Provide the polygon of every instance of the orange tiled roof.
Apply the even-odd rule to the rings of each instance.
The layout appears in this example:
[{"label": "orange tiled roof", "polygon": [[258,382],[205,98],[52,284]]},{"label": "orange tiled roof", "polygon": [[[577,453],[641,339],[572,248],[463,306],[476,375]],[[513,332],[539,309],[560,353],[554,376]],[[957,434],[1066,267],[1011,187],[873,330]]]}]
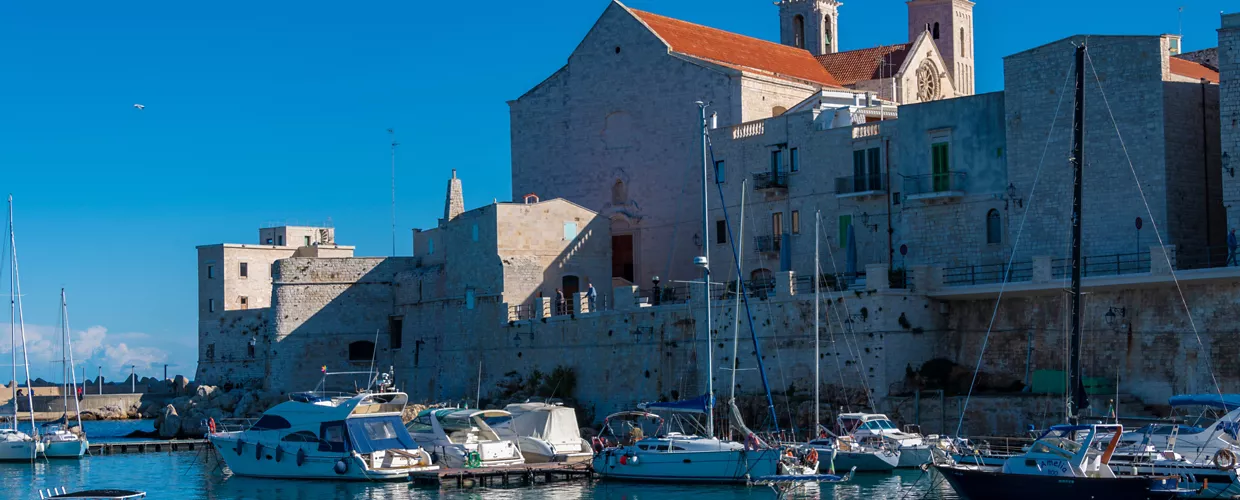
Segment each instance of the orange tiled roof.
[{"label": "orange tiled roof", "polygon": [[1213,70],[1206,66],[1196,62],[1190,61],[1176,57],[1170,57],[1170,69],[1171,73],[1181,76],[1199,80],[1205,79],[1212,83],[1218,84],[1220,81],[1219,72]]},{"label": "orange tiled roof", "polygon": [[871,80],[888,77],[899,70],[908,54],[909,44],[896,44],[816,56],[818,62],[843,85],[851,85],[860,81]]},{"label": "orange tiled roof", "polygon": [[796,79],[833,87],[841,87],[836,79],[805,50],[766,41],[634,9],[629,10],[668,44],[672,51],[742,70],[767,74],[787,79]]}]

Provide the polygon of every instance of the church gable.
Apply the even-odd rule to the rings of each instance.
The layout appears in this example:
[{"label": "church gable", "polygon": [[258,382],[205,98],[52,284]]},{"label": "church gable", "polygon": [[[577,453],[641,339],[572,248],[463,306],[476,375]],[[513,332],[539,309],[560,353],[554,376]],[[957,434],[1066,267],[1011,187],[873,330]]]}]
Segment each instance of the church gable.
[{"label": "church gable", "polygon": [[570,55],[570,61],[581,58],[602,60],[627,59],[634,54],[639,54],[644,57],[659,54],[666,54],[670,49],[669,45],[643,23],[633,12],[618,1],[612,1]]},{"label": "church gable", "polygon": [[933,42],[930,32],[923,32],[911,45],[903,64],[896,73],[901,89],[900,104],[908,104],[955,97],[956,93],[947,65]]}]

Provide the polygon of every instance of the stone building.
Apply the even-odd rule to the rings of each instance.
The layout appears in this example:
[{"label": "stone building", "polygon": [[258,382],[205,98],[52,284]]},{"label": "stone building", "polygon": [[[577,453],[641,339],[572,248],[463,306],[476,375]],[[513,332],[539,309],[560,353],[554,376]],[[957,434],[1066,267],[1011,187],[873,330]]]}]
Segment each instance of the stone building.
[{"label": "stone building", "polygon": [[1218,56],[1217,60],[1220,77],[1220,110],[1222,154],[1221,158],[1222,170],[1223,203],[1226,209],[1228,225],[1231,229],[1240,228],[1240,178],[1236,178],[1236,169],[1240,167],[1240,12],[1223,16],[1219,35]]}]

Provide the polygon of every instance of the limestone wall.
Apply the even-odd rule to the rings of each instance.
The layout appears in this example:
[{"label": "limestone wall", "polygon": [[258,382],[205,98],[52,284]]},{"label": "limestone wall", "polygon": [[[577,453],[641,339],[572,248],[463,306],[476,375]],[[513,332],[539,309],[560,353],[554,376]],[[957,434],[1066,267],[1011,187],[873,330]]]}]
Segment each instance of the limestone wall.
[{"label": "limestone wall", "polygon": [[1222,16],[1222,28],[1218,32],[1218,65],[1220,72],[1220,125],[1222,150],[1229,160],[1228,168],[1232,169],[1222,175],[1223,202],[1226,211],[1229,228],[1240,227],[1240,179],[1235,176],[1235,169],[1240,169],[1240,13]]},{"label": "limestone wall", "polygon": [[1164,86],[1164,124],[1166,147],[1166,175],[1169,231],[1181,255],[1192,258],[1203,256],[1205,247],[1217,247],[1212,256],[1221,257],[1226,243],[1226,228],[1222,194],[1222,174],[1219,144],[1219,86],[1214,84],[1167,82]]}]

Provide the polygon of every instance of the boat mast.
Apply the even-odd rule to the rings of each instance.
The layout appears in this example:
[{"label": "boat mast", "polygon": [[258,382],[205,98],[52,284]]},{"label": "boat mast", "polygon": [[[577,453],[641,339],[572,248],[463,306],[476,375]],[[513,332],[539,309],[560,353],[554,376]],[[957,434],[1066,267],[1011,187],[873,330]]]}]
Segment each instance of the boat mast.
[{"label": "boat mast", "polygon": [[1082,406],[1084,398],[1080,367],[1081,333],[1080,329],[1081,323],[1080,315],[1082,262],[1081,218],[1082,214],[1082,173],[1084,161],[1084,67],[1087,48],[1083,42],[1077,47],[1075,57],[1076,79],[1075,108],[1073,128],[1072,164],[1074,173],[1072,226],[1071,310],[1071,330],[1069,372],[1069,401],[1067,407],[1067,415],[1069,424],[1078,424],[1078,411]]},{"label": "boat mast", "polygon": [[701,263],[703,271],[704,301],[706,332],[706,350],[707,368],[706,372],[707,392],[707,437],[714,437],[713,415],[714,407],[713,380],[713,346],[710,303],[711,299],[710,288],[709,249],[710,245],[709,228],[708,198],[709,170],[709,156],[707,140],[707,135],[709,131],[706,113],[707,102],[697,101],[700,113],[702,168],[702,237],[703,259]]},{"label": "boat mast", "polygon": [[814,288],[814,330],[815,343],[814,356],[815,364],[814,375],[815,379],[814,392],[815,396],[814,417],[814,426],[811,431],[810,440],[817,434],[820,424],[820,347],[819,343],[820,287],[819,239],[820,217],[820,211],[815,212],[815,273],[812,281]]},{"label": "boat mast", "polygon": [[80,418],[80,401],[77,394],[77,387],[76,373],[73,367],[74,362],[72,351],[71,330],[68,322],[67,301],[64,289],[62,287],[62,308],[65,348],[68,358],[68,363],[66,367],[70,379],[72,383],[71,392],[74,402],[75,415],[78,425],[79,430],[85,437],[85,431]]},{"label": "boat mast", "polygon": [[[24,325],[24,317],[21,302],[21,295],[17,253],[15,241],[15,230],[13,224],[12,196],[9,197],[10,227],[10,246],[12,261],[12,271],[13,293],[15,297],[17,321],[22,345],[23,366],[27,382],[27,396],[32,427],[32,435],[37,437],[38,433],[35,423],[35,417],[33,407],[33,401],[32,388],[29,371],[29,362]],[[14,401],[15,409],[15,425],[16,427],[17,402],[16,397]]]},{"label": "boat mast", "polygon": [[[11,399],[13,406],[13,413],[12,428],[17,431],[18,414],[16,373],[16,355],[17,351],[16,344],[16,313],[15,309],[16,299],[16,280],[15,275],[10,268],[10,325],[12,368],[12,376]],[[8,196],[8,208],[10,241],[12,241],[13,207],[12,206],[12,195]],[[11,256],[10,264],[14,263]]]}]

